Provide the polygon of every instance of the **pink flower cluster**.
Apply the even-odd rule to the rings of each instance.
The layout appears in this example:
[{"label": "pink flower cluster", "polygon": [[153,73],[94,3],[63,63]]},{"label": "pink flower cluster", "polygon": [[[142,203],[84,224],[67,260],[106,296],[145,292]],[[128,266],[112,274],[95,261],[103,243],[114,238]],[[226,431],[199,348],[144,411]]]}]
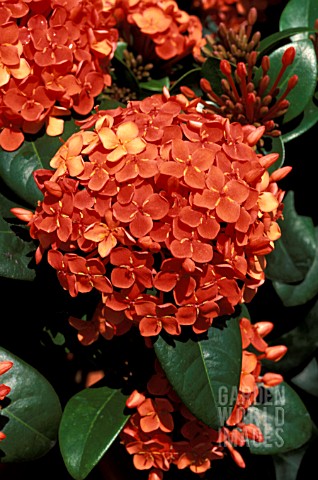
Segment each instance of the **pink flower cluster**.
[{"label": "pink flower cluster", "polygon": [[264,127],[241,126],[215,114],[199,110],[199,98],[189,102],[183,94],[171,97],[165,88],[163,92],[140,101],[131,101],[126,108],[98,112],[82,124],[82,130],[72,136],[58,151],[51,161],[52,170],[36,170],[34,178],[43,196],[34,213],[13,209],[14,213],[28,222],[31,237],[38,240],[37,261],[48,250],[47,261],[56,270],[61,285],[73,297],[94,289],[100,292],[101,302],[92,321],[71,319],[84,343],[91,343],[101,334],[107,338],[126,332],[133,325],[137,325],[144,337],[158,335],[162,329],[173,335],[179,335],[183,326],[191,326],[195,333],[205,332],[212,324],[214,318],[220,315],[232,314],[237,304],[250,301],[264,281],[265,256],[273,250],[275,241],[281,236],[277,221],[282,215],[284,193],[275,182],[289,173],[290,167],[280,169],[269,175],[267,168],[278,159],[278,154],[263,155],[256,153],[255,146],[264,131]]}]

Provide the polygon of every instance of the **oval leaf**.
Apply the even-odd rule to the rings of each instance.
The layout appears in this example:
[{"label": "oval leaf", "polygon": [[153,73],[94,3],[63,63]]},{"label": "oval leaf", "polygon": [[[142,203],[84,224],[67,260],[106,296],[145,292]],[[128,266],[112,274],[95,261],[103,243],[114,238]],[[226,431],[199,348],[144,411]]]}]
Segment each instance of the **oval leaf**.
[{"label": "oval leaf", "polygon": [[259,58],[260,58],[272,51],[278,46],[282,43],[282,40],[290,39],[290,37],[300,34],[304,33],[306,34],[305,38],[308,38],[308,35],[314,31],[306,27],[296,27],[294,28],[289,28],[279,32],[276,32],[266,37],[261,41],[258,49],[259,53]]},{"label": "oval leaf", "polygon": [[0,411],[1,421],[4,426],[0,428],[7,436],[0,444],[1,462],[26,462],[43,456],[56,444],[59,424],[61,416],[61,407],[59,399],[51,384],[35,369],[7,350],[0,348],[0,361],[8,360],[13,362],[13,367],[6,373],[1,376],[1,382],[10,387],[11,391],[6,399],[3,407]]},{"label": "oval leaf", "polygon": [[[312,40],[301,40],[303,41],[293,42],[279,48],[269,55],[270,61],[270,68],[268,73],[271,79],[269,90],[275,80],[282,66],[281,59],[285,50],[291,46],[295,47],[296,53],[294,61],[286,70],[279,84],[280,88],[280,95],[284,92],[287,86],[288,79],[295,74],[298,75],[298,82],[294,89],[288,94],[287,99],[290,103],[288,110],[283,119],[283,125],[300,115],[314,94],[317,80],[317,60]],[[302,74],[306,71],[306,75]]]},{"label": "oval leaf", "polygon": [[0,176],[8,187],[21,199],[25,201],[32,206],[36,206],[38,200],[42,198],[42,195],[35,183],[33,177],[33,173],[36,169],[45,168],[50,168],[49,163],[51,159],[62,144],[61,138],[65,140],[71,136],[74,132],[80,129],[72,120],[64,123],[64,131],[62,136],[56,137],[51,137],[45,134],[31,141],[25,140],[20,148],[12,152],[6,151],[0,148]]},{"label": "oval leaf", "polygon": [[317,247],[314,224],[310,217],[303,216],[298,214],[295,208],[294,195],[294,191],[289,191],[284,199],[284,220],[279,222],[282,234],[279,240],[275,244],[275,248],[267,257],[267,266],[265,271],[266,275],[269,279],[285,283],[293,283],[302,281],[311,267],[316,254]]},{"label": "oval leaf", "polygon": [[290,124],[287,124],[282,130],[282,139],[284,143],[286,143],[300,136],[316,124],[318,120],[318,108],[317,104],[318,100],[318,93],[316,92],[314,96],[310,99],[304,110],[294,121],[298,120],[297,125],[287,131],[285,127],[290,127]]},{"label": "oval leaf", "polygon": [[168,343],[160,335],[154,344],[156,354],[173,388],[190,411],[199,419],[209,426],[216,429],[223,425],[229,416],[235,403],[240,379],[242,350],[240,329],[238,319],[231,318],[223,330],[213,326],[209,329],[205,338],[189,339],[183,342],[176,338]]},{"label": "oval leaf", "polygon": [[277,137],[263,136],[262,139],[264,142],[264,146],[259,149],[263,156],[272,153],[278,153],[279,157],[275,163],[271,165],[268,171],[270,174],[281,167],[285,160],[285,149],[283,141],[281,136]]},{"label": "oval leaf", "polygon": [[220,69],[220,65],[221,59],[214,57],[209,57],[204,63],[202,67],[202,77],[207,79],[210,83],[212,87],[214,92],[218,95],[222,95],[224,92],[221,85],[221,79],[225,78]]},{"label": "oval leaf", "polygon": [[85,478],[99,461],[120,432],[128,419],[128,416],[124,414],[125,404],[127,397],[119,390],[106,387],[101,387],[97,388],[90,388],[83,390],[71,398],[66,405],[62,417],[59,432],[59,443],[62,456],[68,471],[77,480],[81,480]]},{"label": "oval leaf", "polygon": [[290,0],[285,7],[280,17],[279,23],[279,27],[280,31],[282,31],[290,28],[301,27],[307,27],[313,28],[315,21],[318,17],[318,4],[316,0]]},{"label": "oval leaf", "polygon": [[247,441],[248,446],[253,454],[266,455],[271,455],[279,453],[284,453],[299,448],[309,440],[312,434],[312,422],[309,414],[304,404],[298,395],[286,382],[282,382],[279,386],[261,390],[257,402],[249,408],[244,418],[244,423],[252,423],[258,426],[262,432],[264,437],[264,441],[260,443],[251,440]]}]

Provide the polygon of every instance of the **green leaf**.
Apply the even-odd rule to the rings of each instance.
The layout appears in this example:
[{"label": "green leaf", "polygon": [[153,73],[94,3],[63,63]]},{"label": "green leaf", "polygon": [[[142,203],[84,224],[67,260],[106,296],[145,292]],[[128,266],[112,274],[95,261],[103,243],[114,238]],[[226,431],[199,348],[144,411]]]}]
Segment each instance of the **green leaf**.
[{"label": "green leaf", "polygon": [[307,444],[299,448],[286,453],[273,455],[273,458],[275,469],[276,480],[297,480],[298,472],[301,463],[307,449]]},{"label": "green leaf", "polygon": [[[281,59],[283,54],[286,49],[292,46],[296,49],[296,55],[294,61],[285,71],[279,84],[281,94],[285,91],[289,78],[295,74],[298,76],[298,82],[294,89],[288,94],[287,98],[290,103],[288,110],[283,119],[283,125],[295,118],[302,113],[308,103],[313,96],[315,91],[317,80],[317,60],[312,40],[303,40],[290,43],[279,48],[269,55],[270,61],[270,68],[268,74],[271,79],[268,92],[275,80],[282,66]],[[306,75],[302,74],[306,71]]]},{"label": "green leaf", "polygon": [[124,60],[124,53],[123,53],[127,48],[128,44],[126,42],[120,41],[119,41],[116,46],[116,50],[115,53],[116,57],[120,59],[120,60]]},{"label": "green leaf", "polygon": [[[317,104],[318,98],[318,92],[316,92],[314,96],[311,98],[301,114],[292,122],[286,125],[282,129],[282,139],[284,143],[286,143],[300,136],[316,124],[318,120],[318,108]],[[290,127],[290,124],[294,124],[297,119],[298,121],[292,129],[288,130],[286,128]]]},{"label": "green leaf", "polygon": [[171,85],[170,92],[171,95],[175,95],[180,93],[180,87],[182,86],[186,86],[192,89],[198,96],[202,96],[202,91],[200,88],[201,68],[195,68],[189,71],[177,80]]},{"label": "green leaf", "polygon": [[170,86],[170,81],[169,77],[165,76],[165,77],[158,79],[152,79],[148,81],[139,83],[140,88],[154,92],[162,92],[163,87],[167,87],[169,90]]},{"label": "green leaf", "polygon": [[172,386],[183,402],[195,416],[210,427],[217,428],[223,425],[229,416],[235,403],[240,379],[242,350],[240,328],[238,318],[231,318],[223,329],[212,326],[203,338],[196,337],[182,341],[177,338],[173,340],[169,339],[169,343],[160,335],[154,344],[155,352]]},{"label": "green leaf", "polygon": [[317,359],[313,358],[305,367],[304,369],[291,379],[291,382],[298,387],[310,394],[318,397],[318,366]]},{"label": "green leaf", "polygon": [[[318,249],[317,247],[315,257],[309,269],[306,274],[305,278],[298,284],[293,284],[283,283],[280,281],[274,281],[273,285],[278,295],[282,301],[284,305],[288,307],[302,305],[306,303],[316,296],[315,295],[318,293]],[[318,244],[318,228],[315,229],[316,244]]]},{"label": "green leaf", "polygon": [[312,434],[312,423],[311,418],[304,404],[298,395],[286,382],[282,382],[281,384],[275,387],[265,389],[261,389],[260,394],[255,404],[250,406],[244,418],[244,423],[252,423],[259,427],[262,432],[264,437],[264,441],[260,443],[251,440],[247,441],[248,446],[253,454],[266,455],[271,455],[279,453],[284,453],[299,448],[309,440]]},{"label": "green leaf", "polygon": [[295,208],[293,191],[289,191],[284,199],[284,220],[279,221],[281,232],[281,238],[275,242],[275,248],[267,257],[267,266],[265,272],[267,277],[272,280],[285,283],[290,283],[301,282],[305,277],[311,268],[316,255],[317,248],[317,244],[314,225],[312,219],[309,217],[298,215]]},{"label": "green leaf", "polygon": [[[28,230],[24,227],[13,227],[0,216],[0,276],[11,279],[31,281],[35,279],[35,270],[30,267],[30,263],[34,256],[35,248],[34,242],[30,239]],[[25,240],[26,237],[29,240]]]},{"label": "green leaf", "polygon": [[315,32],[310,28],[303,26],[305,27],[297,27],[285,29],[282,31],[274,33],[266,37],[261,41],[258,49],[259,53],[259,57],[260,59],[265,55],[274,50],[277,46],[281,44],[283,40],[289,39],[294,35],[302,33],[306,33],[306,39],[309,34]]},{"label": "green leaf", "polygon": [[213,57],[209,57],[204,63],[202,67],[202,77],[207,79],[210,83],[212,87],[214,92],[218,95],[222,95],[224,93],[221,84],[221,78],[225,78],[220,69],[220,64],[221,60],[217,58]]},{"label": "green leaf", "polygon": [[31,206],[36,206],[38,200],[42,199],[42,195],[35,183],[33,177],[33,172],[37,169],[46,168],[50,168],[49,163],[51,159],[62,144],[60,138],[65,140],[71,136],[74,132],[79,130],[79,127],[75,125],[74,120],[65,122],[63,135],[59,137],[51,137],[45,134],[38,137],[32,141],[25,140],[20,148],[12,152],[5,151],[0,148],[0,175],[5,183],[18,197],[26,202]]},{"label": "green leaf", "polygon": [[61,416],[61,407],[59,399],[50,383],[35,369],[7,350],[0,348],[0,361],[8,360],[13,362],[13,367],[6,373],[1,376],[1,382],[10,387],[11,391],[8,396],[8,404],[4,403],[0,411],[2,428],[1,429],[7,436],[0,444],[1,462],[25,462],[39,458],[46,454],[56,444],[59,424]]},{"label": "green leaf", "polygon": [[315,21],[318,17],[318,4],[316,0],[290,0],[285,7],[280,17],[279,26],[279,30],[282,31],[290,28],[303,27],[308,27],[313,28]]},{"label": "green leaf", "polygon": [[128,66],[120,57],[115,55],[112,60],[111,63],[114,70],[114,75],[117,86],[122,87],[128,87],[131,91],[136,92],[139,97],[140,89],[138,81],[132,70]]},{"label": "green leaf", "polygon": [[100,387],[98,388],[90,388],[83,390],[71,398],[66,405],[63,413],[59,431],[59,441],[61,453],[67,469],[73,478],[77,480],[81,480],[85,478],[99,461],[118,435],[129,418],[124,414],[125,404],[127,397],[119,390],[106,387]]}]

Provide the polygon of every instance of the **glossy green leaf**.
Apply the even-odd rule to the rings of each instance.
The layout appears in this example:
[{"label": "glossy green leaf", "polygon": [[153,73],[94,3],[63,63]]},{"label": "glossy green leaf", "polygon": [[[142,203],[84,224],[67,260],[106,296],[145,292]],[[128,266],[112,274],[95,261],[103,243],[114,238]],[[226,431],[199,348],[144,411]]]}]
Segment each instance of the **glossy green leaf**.
[{"label": "glossy green leaf", "polygon": [[0,348],[0,361],[8,360],[13,362],[13,367],[6,373],[1,376],[1,382],[10,387],[11,391],[5,400],[0,411],[1,430],[6,434],[6,438],[0,443],[0,456],[1,462],[27,462],[41,457],[50,451],[57,441],[58,428],[61,416],[61,407],[59,399],[51,384],[34,368],[7,350]]},{"label": "glossy green leaf", "polygon": [[260,394],[256,402],[248,410],[244,418],[244,423],[252,423],[258,426],[262,432],[264,437],[264,441],[260,443],[250,440],[247,442],[250,449],[253,454],[266,455],[271,455],[279,453],[284,453],[299,448],[309,440],[312,434],[312,423],[310,415],[300,397],[286,382],[282,382],[279,386],[266,389],[261,389]]},{"label": "glossy green leaf", "polygon": [[284,198],[284,220],[280,220],[279,223],[281,230],[281,238],[275,242],[275,249],[267,257],[267,266],[265,271],[267,278],[283,283],[293,283],[303,281],[312,266],[317,250],[317,244],[314,225],[312,219],[298,214],[295,208],[294,195],[294,191],[289,191]]},{"label": "glossy green leaf", "polygon": [[288,110],[283,119],[283,125],[300,115],[314,94],[317,81],[317,61],[314,47],[311,40],[303,40],[290,43],[279,48],[269,55],[270,61],[270,68],[268,74],[271,79],[269,90],[274,82],[282,66],[281,59],[283,54],[286,49],[292,46],[296,49],[296,55],[294,61],[285,71],[279,84],[281,94],[285,91],[289,78],[295,74],[298,76],[298,82],[294,89],[288,94],[287,99],[290,103]]},{"label": "glossy green leaf", "polygon": [[[282,139],[284,143],[286,143],[300,136],[315,125],[318,120],[318,92],[316,92],[312,98],[311,98],[301,114],[291,122],[285,125],[282,129]],[[293,125],[295,123],[296,121],[296,125]],[[293,126],[290,128],[292,124]]]},{"label": "glossy green leaf", "polygon": [[[313,299],[318,292],[318,247],[316,250],[316,254],[312,263],[306,274],[305,278],[299,283],[295,284],[283,283],[280,281],[274,281],[273,285],[278,295],[281,299],[284,305],[288,307],[302,305]],[[316,240],[316,244],[318,244],[318,230],[316,227],[315,234]]]},{"label": "glossy green leaf", "polygon": [[305,26],[303,27],[297,27],[285,29],[282,31],[274,33],[266,37],[261,41],[258,49],[259,53],[259,60],[265,55],[267,55],[283,42],[284,40],[289,39],[293,36],[299,34],[306,34],[306,38],[308,38],[308,35],[314,31]]},{"label": "glossy green leaf", "polygon": [[140,88],[151,91],[152,92],[160,92],[161,94],[163,87],[171,88],[170,87],[170,81],[169,77],[165,76],[165,77],[158,79],[152,79],[148,81],[142,82],[139,83]]},{"label": "glossy green leaf", "polygon": [[180,87],[182,86],[186,86],[192,89],[198,96],[202,96],[202,91],[200,88],[201,68],[194,68],[172,83],[170,90],[170,95],[175,95],[180,93]]},{"label": "glossy green leaf", "polygon": [[211,427],[216,428],[222,426],[230,414],[235,403],[240,378],[242,349],[240,329],[237,318],[230,318],[223,330],[212,326],[203,338],[198,337],[184,341],[177,338],[167,341],[160,335],[154,344],[155,351],[161,365],[174,389],[183,402],[196,417]]},{"label": "glossy green leaf", "polygon": [[79,127],[75,125],[74,120],[70,120],[65,122],[63,135],[59,137],[50,137],[45,134],[38,137],[32,141],[25,140],[20,148],[12,152],[5,151],[0,148],[0,176],[8,187],[20,198],[32,206],[36,206],[38,200],[42,198],[42,195],[35,183],[33,177],[33,172],[37,169],[46,168],[50,168],[49,163],[51,159],[62,144],[60,138],[65,140],[71,136],[74,132],[79,130]]},{"label": "glossy green leaf", "polygon": [[124,414],[125,404],[127,397],[122,394],[120,390],[105,387],[89,388],[81,391],[70,399],[66,405],[63,413],[59,431],[59,443],[62,456],[68,471],[76,480],[81,480],[85,478],[99,461],[119,434],[129,417]]},{"label": "glossy green leaf", "polygon": [[11,225],[0,216],[0,276],[12,279],[32,281],[35,277],[35,271],[30,264],[33,259],[35,250],[35,243],[30,239],[28,230],[24,227],[19,227]]},{"label": "glossy green leaf", "polygon": [[318,4],[316,0],[289,0],[289,1],[282,12],[279,22],[279,27],[280,31],[282,31],[290,28],[301,27],[308,27],[313,28],[315,21],[318,17]]},{"label": "glossy green leaf", "polygon": [[128,44],[126,42],[120,41],[118,43],[117,41],[116,49],[115,53],[116,57],[122,60],[124,60],[124,52],[127,48]]}]

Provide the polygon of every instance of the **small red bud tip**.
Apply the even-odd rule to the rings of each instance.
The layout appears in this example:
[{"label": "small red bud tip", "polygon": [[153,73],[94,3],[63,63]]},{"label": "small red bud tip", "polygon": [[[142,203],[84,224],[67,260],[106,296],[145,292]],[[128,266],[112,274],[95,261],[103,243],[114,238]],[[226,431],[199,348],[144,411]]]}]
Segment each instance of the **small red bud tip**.
[{"label": "small red bud tip", "polygon": [[296,51],[294,47],[288,47],[285,51],[282,57],[282,65],[286,67],[292,64],[294,60],[296,53]]},{"label": "small red bud tip", "polygon": [[297,85],[298,81],[298,77],[296,74],[294,75],[293,76],[289,78],[288,83],[288,90],[291,90],[292,89]]},{"label": "small red bud tip", "polygon": [[266,74],[270,67],[270,60],[268,56],[264,56],[262,59],[261,65],[263,70],[265,73]]},{"label": "small red bud tip", "polygon": [[222,73],[226,76],[230,76],[231,74],[231,67],[230,63],[226,60],[222,60],[220,63],[220,69]]},{"label": "small red bud tip", "polygon": [[196,98],[197,96],[193,90],[186,86],[181,86],[180,89],[181,93],[182,93],[188,98]]},{"label": "small red bud tip", "polygon": [[268,372],[262,377],[262,381],[265,387],[273,387],[279,385],[284,380],[282,375],[276,373]]},{"label": "small red bud tip", "polygon": [[28,222],[32,220],[34,214],[30,211],[23,208],[16,207],[10,209],[11,213],[20,220],[25,221],[23,222]]},{"label": "small red bud tip", "polygon": [[239,62],[237,65],[237,74],[241,80],[247,76],[247,70],[245,64],[243,62]]},{"label": "small red bud tip", "polygon": [[9,361],[4,361],[0,362],[0,375],[4,374],[5,373],[13,366],[13,362]]},{"label": "small red bud tip", "polygon": [[212,92],[212,88],[210,83],[207,79],[203,78],[201,78],[200,81],[200,86],[202,90],[206,93],[210,93]]},{"label": "small red bud tip", "polygon": [[267,347],[265,351],[265,355],[266,359],[271,360],[276,362],[280,360],[286,353],[287,351],[287,347],[284,345],[276,345],[278,346],[268,347]]},{"label": "small red bud tip", "polygon": [[251,7],[248,13],[248,22],[250,25],[254,25],[256,23],[257,19],[257,9],[255,7]]},{"label": "small red bud tip", "polygon": [[6,437],[6,435],[2,432],[0,432],[0,441],[4,440]]}]

